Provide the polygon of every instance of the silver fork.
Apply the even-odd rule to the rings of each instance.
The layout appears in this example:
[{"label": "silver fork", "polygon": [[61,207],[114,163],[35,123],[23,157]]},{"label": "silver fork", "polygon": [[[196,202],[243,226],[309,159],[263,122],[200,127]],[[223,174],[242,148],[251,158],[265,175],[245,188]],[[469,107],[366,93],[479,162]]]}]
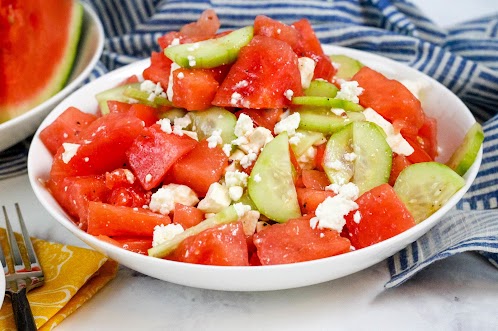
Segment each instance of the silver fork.
[{"label": "silver fork", "polygon": [[33,247],[24,222],[19,205],[15,203],[16,210],[21,229],[21,242],[26,249],[28,260],[28,264],[24,264],[18,244],[13,232],[5,206],[2,206],[5,220],[8,243],[10,250],[10,257],[14,268],[8,266],[5,255],[0,244],[0,259],[4,267],[4,271],[6,280],[6,289],[5,294],[10,296],[12,304],[15,321],[18,330],[36,330],[36,326],[26,294],[32,289],[43,285],[44,281],[44,276]]}]

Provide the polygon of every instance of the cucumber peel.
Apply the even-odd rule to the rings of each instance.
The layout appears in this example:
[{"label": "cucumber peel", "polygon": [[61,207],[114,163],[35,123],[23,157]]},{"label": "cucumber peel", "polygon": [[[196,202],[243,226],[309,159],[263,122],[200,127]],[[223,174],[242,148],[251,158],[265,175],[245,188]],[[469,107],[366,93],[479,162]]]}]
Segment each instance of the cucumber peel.
[{"label": "cucumber peel", "polygon": [[139,89],[140,83],[133,83],[131,84],[121,85],[101,92],[95,95],[95,97],[97,100],[102,114],[104,115],[109,113],[109,108],[106,101],[112,101],[129,102],[130,98],[124,95],[124,91],[130,87],[134,88]]},{"label": "cucumber peel", "polygon": [[123,91],[124,96],[137,100],[141,103],[146,105],[151,106],[156,108],[160,106],[173,106],[172,102],[165,97],[159,96],[155,96],[152,102],[149,98],[150,94],[145,91],[140,90],[140,89],[133,85],[131,85],[126,87]]},{"label": "cucumber peel", "polygon": [[484,140],[484,134],[482,126],[476,122],[470,128],[467,132],[461,144],[454,152],[446,164],[457,173],[461,176],[465,174],[472,165],[477,157],[477,155]]},{"label": "cucumber peel", "polygon": [[312,80],[309,87],[306,89],[304,91],[305,96],[318,96],[323,97],[334,98],[336,95],[339,89],[334,85],[326,81],[322,80]]},{"label": "cucumber peel", "polygon": [[247,45],[252,39],[254,31],[253,26],[248,26],[234,31],[222,37],[218,38],[201,41],[193,43],[182,44],[168,47],[164,50],[164,55],[183,68],[214,68],[223,65],[235,62],[242,47]]},{"label": "cucumber peel", "polygon": [[416,223],[420,223],[442,207],[457,191],[465,185],[465,180],[448,166],[437,162],[424,162],[413,164],[404,169],[399,175],[394,185],[394,189],[414,218]]},{"label": "cucumber peel", "polygon": [[341,99],[337,99],[329,97],[317,96],[301,96],[292,98],[292,104],[297,105],[303,105],[320,107],[324,107],[344,109],[346,111],[356,112],[360,112],[365,109],[360,105],[350,101]]},{"label": "cucumber peel", "polygon": [[198,234],[207,229],[214,227],[218,225],[231,223],[236,221],[240,218],[235,208],[232,204],[218,213],[194,226],[193,226],[178,234],[171,239],[164,242],[157,246],[153,247],[148,250],[148,255],[154,257],[163,258],[172,252],[178,247],[181,242],[187,238]]},{"label": "cucumber peel", "polygon": [[352,122],[366,120],[362,112],[347,112],[345,117],[334,114],[327,108],[311,107],[313,108],[304,108],[299,110],[300,118],[299,128],[305,130],[323,133],[324,134],[331,134],[341,129]]}]

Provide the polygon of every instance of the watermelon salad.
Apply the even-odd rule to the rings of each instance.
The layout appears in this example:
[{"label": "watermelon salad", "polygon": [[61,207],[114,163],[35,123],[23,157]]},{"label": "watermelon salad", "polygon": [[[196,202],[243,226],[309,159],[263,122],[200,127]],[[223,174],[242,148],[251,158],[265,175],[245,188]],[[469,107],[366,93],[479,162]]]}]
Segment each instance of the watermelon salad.
[{"label": "watermelon salad", "polygon": [[472,126],[459,147],[445,164],[435,161],[438,154],[436,120],[425,114],[417,92],[348,56],[324,53],[309,21],[303,19],[288,25],[265,16],[256,16],[253,26],[219,33],[220,22],[213,10],[206,10],[197,21],[159,38],[160,52],[152,52],[150,66],[120,84],[98,94],[99,109],[92,115],[71,106],[40,132],[40,138],[53,156],[53,163],[46,186],[58,203],[81,229],[102,240],[131,251],[159,258],[197,264],[250,266],[292,263],[324,258],[364,248],[400,234],[426,219],[448,201],[465,183],[462,177],[475,160],[483,139],[482,129],[478,123]]}]

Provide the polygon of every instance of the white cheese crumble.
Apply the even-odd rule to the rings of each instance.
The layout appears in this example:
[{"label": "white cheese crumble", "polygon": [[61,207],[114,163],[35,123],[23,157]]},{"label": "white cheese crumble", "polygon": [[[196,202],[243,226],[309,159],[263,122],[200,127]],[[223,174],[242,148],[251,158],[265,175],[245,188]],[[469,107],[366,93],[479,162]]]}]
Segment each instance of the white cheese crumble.
[{"label": "white cheese crumble", "polygon": [[168,85],[166,93],[168,100],[172,102],[173,100],[174,94],[173,90],[174,80],[173,75],[174,71],[180,68],[181,68],[177,63],[173,62],[170,67],[170,73],[168,81]]},{"label": "white cheese crumble", "polygon": [[358,199],[359,189],[354,183],[347,183],[339,188],[338,194],[333,197],[327,197],[323,202],[319,204],[315,212],[316,216],[310,219],[310,225],[313,229],[317,227],[320,229],[326,228],[335,230],[341,232],[346,222],[344,217],[352,211],[358,209],[358,205],[354,200]]},{"label": "white cheese crumble", "polygon": [[349,153],[346,153],[342,156],[344,156],[344,160],[352,162],[353,161],[357,158],[357,155],[353,152]]},{"label": "white cheese crumble", "polygon": [[234,89],[237,89],[247,87],[249,84],[247,80],[243,80],[239,81],[239,82],[235,84]]},{"label": "white cheese crumble", "polygon": [[167,47],[175,46],[180,44],[180,39],[178,38],[174,38],[171,42],[171,44]]},{"label": "white cheese crumble", "polygon": [[291,101],[294,94],[293,90],[289,89],[284,92],[284,96],[290,101]]},{"label": "white cheese crumble", "polygon": [[236,92],[234,92],[231,96],[230,104],[233,106],[238,106],[239,102],[242,101],[242,95],[240,93]]},{"label": "white cheese crumble", "polygon": [[174,210],[175,203],[178,203],[189,206],[193,206],[197,204],[199,200],[196,193],[189,187],[185,185],[173,184],[168,184],[160,188],[151,196],[151,200],[149,204],[150,210],[166,215],[170,213]]},{"label": "white cheese crumble", "polygon": [[206,213],[217,213],[230,205],[231,201],[228,191],[227,187],[217,182],[213,182],[210,186],[206,195],[199,203],[196,207]]},{"label": "white cheese crumble", "polygon": [[183,129],[189,126],[192,122],[190,117],[188,114],[183,117],[175,118],[174,120],[174,124],[173,133],[179,136],[181,136],[184,134],[184,130]]},{"label": "white cheese crumble", "polygon": [[273,135],[272,135],[271,131],[263,127],[258,127],[252,130],[246,137],[240,137],[233,141],[232,142],[233,144],[238,145],[239,148],[246,153],[252,152],[257,153],[269,142],[273,139]]},{"label": "white cheese crumble", "polygon": [[372,122],[376,124],[383,129],[387,136],[386,140],[392,151],[400,155],[404,155],[406,156],[411,155],[414,151],[413,147],[406,141],[400,133],[396,133],[392,124],[371,108],[366,108],[363,112],[367,121]]},{"label": "white cheese crumble", "polygon": [[161,82],[155,83],[149,80],[144,80],[140,85],[140,90],[147,92],[149,95],[147,99],[152,102],[154,101],[156,97],[166,97],[166,95],[160,83]]},{"label": "white cheese crumble", "polygon": [[345,81],[341,83],[341,89],[337,92],[336,99],[340,99],[350,101],[355,103],[359,103],[359,99],[358,96],[362,93],[364,89],[360,87],[357,81]]},{"label": "white cheese crumble", "polygon": [[300,113],[296,112],[281,120],[275,125],[274,129],[274,133],[278,135],[280,133],[286,131],[289,135],[290,136],[294,135],[296,132],[295,130],[299,127],[300,119]]},{"label": "white cheese crumble", "polygon": [[334,114],[338,116],[344,117],[342,116],[347,116],[344,110],[340,108],[331,108],[330,111]]},{"label": "white cheese crumble", "polygon": [[302,169],[313,169],[315,166],[315,159],[317,151],[316,147],[310,146],[304,153],[297,158],[297,161],[299,165]]},{"label": "white cheese crumble", "polygon": [[253,162],[257,159],[257,155],[255,152],[251,151],[249,153],[243,156],[240,160],[240,165],[245,169],[246,169],[251,166]]},{"label": "white cheese crumble", "polygon": [[294,135],[289,138],[289,143],[292,145],[298,145],[301,140],[304,136],[304,134],[300,132],[296,132]]},{"label": "white cheese crumble", "polygon": [[152,179],[152,175],[151,174],[147,174],[145,177],[145,182],[147,183],[151,181]]},{"label": "white cheese crumble", "polygon": [[172,239],[178,234],[182,233],[184,230],[181,224],[171,224],[173,223],[165,225],[161,224],[162,225],[156,225],[154,228],[153,236],[152,247],[155,247],[167,241]]},{"label": "white cheese crumble", "polygon": [[210,148],[214,148],[218,145],[220,145],[224,142],[223,141],[221,137],[222,130],[221,129],[217,129],[212,132],[211,136],[207,138],[208,146]]},{"label": "white cheese crumble", "polygon": [[254,129],[254,125],[252,119],[247,115],[243,113],[241,113],[237,120],[234,130],[234,133],[236,137],[242,137],[250,134]]},{"label": "white cheese crumble", "polygon": [[183,72],[179,72],[181,73],[178,73],[177,78],[179,79],[183,79],[185,76]]},{"label": "white cheese crumble", "polygon": [[187,58],[189,62],[189,66],[191,67],[195,67],[196,65],[196,60],[194,56],[190,55],[188,55]]},{"label": "white cheese crumble", "polygon": [[166,118],[165,118],[157,121],[156,123],[160,125],[160,129],[164,132],[169,134],[173,132],[172,129],[171,123],[170,119]]},{"label": "white cheese crumble", "polygon": [[129,182],[127,183],[133,184],[135,181],[135,177],[133,173],[129,170],[128,169],[124,169],[124,173],[127,181]]},{"label": "white cheese crumble", "polygon": [[247,212],[251,210],[251,207],[242,203],[237,203],[233,205],[236,212],[239,218],[242,218]]},{"label": "white cheese crumble", "polygon": [[81,145],[80,144],[68,143],[63,143],[62,145],[64,149],[64,151],[62,154],[62,158],[63,162],[67,164],[76,154],[78,150]]},{"label": "white cheese crumble", "polygon": [[260,183],[262,179],[259,173],[257,174],[255,174],[254,179],[254,181],[259,183],[259,181]]},{"label": "white cheese crumble", "polygon": [[222,148],[223,152],[229,157],[231,153],[232,147],[232,145],[230,144],[224,144]]},{"label": "white cheese crumble", "polygon": [[356,211],[353,215],[353,221],[357,224],[361,223],[360,222],[362,217],[360,212],[358,211]]},{"label": "white cheese crumble", "polygon": [[234,201],[238,201],[242,197],[244,189],[247,185],[247,181],[248,175],[244,172],[236,170],[234,171],[227,171],[225,174],[224,179],[226,187],[228,187],[229,197]]},{"label": "white cheese crumble", "polygon": [[301,82],[303,89],[307,89],[310,85],[311,81],[312,81],[316,64],[316,62],[312,59],[308,57],[302,57],[298,58],[298,65],[301,77]]}]

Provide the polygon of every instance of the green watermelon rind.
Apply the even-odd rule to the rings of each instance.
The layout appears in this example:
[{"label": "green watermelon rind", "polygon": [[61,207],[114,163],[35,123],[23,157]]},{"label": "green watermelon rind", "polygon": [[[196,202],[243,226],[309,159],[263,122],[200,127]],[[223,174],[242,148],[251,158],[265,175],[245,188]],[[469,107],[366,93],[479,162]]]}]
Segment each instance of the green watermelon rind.
[{"label": "green watermelon rind", "polygon": [[79,41],[81,37],[83,22],[83,7],[79,2],[75,1],[72,9],[71,18],[69,26],[68,43],[60,62],[56,67],[53,73],[51,82],[42,89],[39,92],[35,97],[20,104],[0,106],[0,123],[4,122],[20,115],[39,105],[62,90],[69,78],[72,72],[73,66],[76,60]]}]

